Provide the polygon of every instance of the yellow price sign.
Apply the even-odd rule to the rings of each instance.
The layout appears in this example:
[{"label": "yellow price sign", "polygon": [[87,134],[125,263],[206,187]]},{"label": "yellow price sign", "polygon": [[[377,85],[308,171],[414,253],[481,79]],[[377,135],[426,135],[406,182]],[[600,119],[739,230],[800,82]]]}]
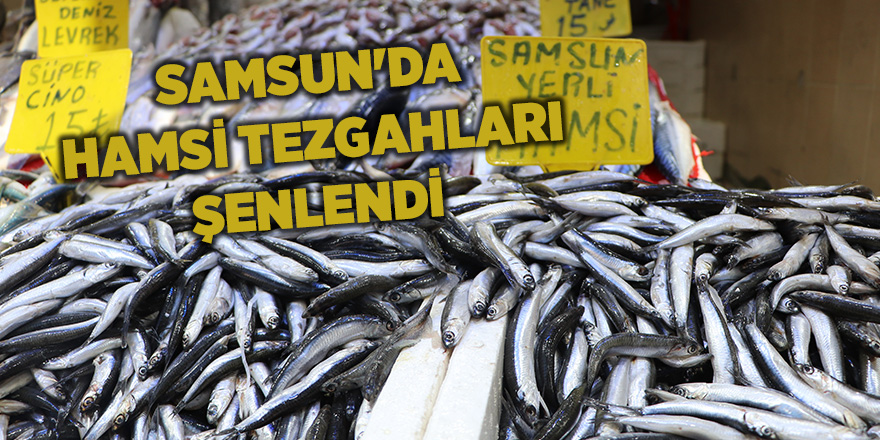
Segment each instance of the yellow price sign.
[{"label": "yellow price sign", "polygon": [[653,146],[650,117],[646,49],[643,41],[630,39],[590,39],[504,36],[500,37],[485,37],[481,40],[483,100],[485,104],[506,104],[522,101],[562,100],[564,139],[560,142],[546,142],[509,146],[491,145],[485,150],[489,163],[500,165],[560,165],[573,169],[591,169],[594,164],[647,164],[653,161]]},{"label": "yellow price sign", "polygon": [[626,36],[632,32],[632,27],[629,0],[540,0],[541,32],[543,36],[574,37],[595,37]]},{"label": "yellow price sign", "polygon": [[39,153],[47,159],[54,172],[60,169],[60,140],[66,138],[89,135],[106,136],[118,130],[125,104],[133,54],[128,48],[71,57],[31,60],[23,63],[15,112],[6,146],[7,151],[15,153]]},{"label": "yellow price sign", "polygon": [[93,52],[128,48],[129,0],[36,0],[35,4],[39,37],[38,55],[44,58],[74,56]]}]

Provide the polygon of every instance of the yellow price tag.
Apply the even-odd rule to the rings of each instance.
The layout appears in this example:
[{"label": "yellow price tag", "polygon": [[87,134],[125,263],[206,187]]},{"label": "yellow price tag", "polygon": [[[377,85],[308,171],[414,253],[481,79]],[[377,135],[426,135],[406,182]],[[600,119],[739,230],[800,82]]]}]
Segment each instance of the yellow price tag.
[{"label": "yellow price tag", "polygon": [[541,32],[543,36],[574,37],[595,37],[626,36],[632,32],[632,27],[629,0],[540,0]]},{"label": "yellow price tag", "polygon": [[481,40],[483,100],[486,104],[507,104],[520,101],[562,100],[564,132],[564,141],[509,146],[491,145],[485,150],[488,162],[499,165],[563,165],[569,169],[590,169],[597,164],[647,164],[653,161],[653,146],[649,102],[646,51],[644,41],[629,39],[589,39],[505,36],[501,37],[485,37]]},{"label": "yellow price tag", "polygon": [[38,55],[43,58],[74,56],[93,52],[128,48],[129,0],[36,0],[35,4],[39,35]]},{"label": "yellow price tag", "polygon": [[47,158],[54,171],[60,171],[60,139],[89,135],[105,136],[114,133],[118,130],[124,109],[131,69],[132,53],[128,48],[72,57],[31,60],[23,63],[15,112],[5,150],[14,153],[38,153]]}]

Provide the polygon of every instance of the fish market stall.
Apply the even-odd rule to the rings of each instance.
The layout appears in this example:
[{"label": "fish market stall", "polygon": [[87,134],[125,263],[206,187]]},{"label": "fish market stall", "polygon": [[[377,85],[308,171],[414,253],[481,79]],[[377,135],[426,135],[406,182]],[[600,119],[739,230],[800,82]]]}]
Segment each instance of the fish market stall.
[{"label": "fish market stall", "polygon": [[[673,106],[657,73],[643,65],[651,136],[638,147],[652,153],[651,164],[594,165],[494,164],[481,147],[451,149],[424,148],[382,150],[384,154],[346,154],[357,144],[381,145],[383,126],[411,134],[414,113],[456,115],[457,139],[482,136],[485,82],[481,37],[539,37],[541,10],[536,1],[277,1],[237,7],[211,2],[185,2],[180,6],[135,0],[128,5],[131,66],[119,124],[119,137],[91,161],[87,135],[64,140],[62,166],[49,154],[19,154],[22,129],[11,127],[31,59],[37,50],[37,24],[21,23],[13,55],[0,59],[0,143],[4,144],[0,216],[0,438],[117,439],[666,439],[873,439],[880,415],[880,203],[863,184],[795,185],[773,189],[729,189],[710,180],[689,127]],[[422,48],[428,61],[438,46],[446,47],[461,80],[394,86],[396,71],[376,68],[368,87],[312,93],[303,75],[303,93],[260,98],[257,84],[237,99],[193,79],[161,72],[226,65],[226,82],[237,59],[267,70],[286,53],[335,53],[319,62],[321,68],[348,56],[393,58],[392,48]],[[314,145],[338,150],[328,157],[292,160],[265,144],[287,144],[286,152],[312,149],[313,137],[286,143],[309,122],[356,120],[366,129]],[[178,150],[159,146],[203,132],[205,137]],[[214,166],[185,166],[205,153]]]}]

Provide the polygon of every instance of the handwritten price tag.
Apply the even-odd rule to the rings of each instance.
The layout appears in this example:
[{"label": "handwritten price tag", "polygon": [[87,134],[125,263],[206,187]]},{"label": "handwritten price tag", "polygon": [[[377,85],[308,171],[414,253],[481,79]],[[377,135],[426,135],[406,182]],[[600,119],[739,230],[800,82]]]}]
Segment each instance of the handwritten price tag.
[{"label": "handwritten price tag", "polygon": [[60,170],[60,139],[88,135],[106,136],[118,130],[124,108],[131,68],[132,54],[129,48],[71,57],[31,60],[23,64],[16,107],[6,147],[7,151],[15,153],[40,153],[47,159],[54,171]]},{"label": "handwritten price tag", "polygon": [[93,52],[128,48],[128,40],[129,0],[37,0],[35,4],[39,34],[38,55],[43,58],[81,55]]},{"label": "handwritten price tag", "polygon": [[483,102],[489,104],[504,104],[521,101],[559,99],[563,100],[564,141],[505,147],[491,144],[486,150],[487,161],[500,165],[562,165],[570,169],[591,169],[594,164],[647,164],[653,160],[653,153],[645,45],[643,41],[624,39],[592,39],[529,37],[484,37],[481,42],[483,86]]},{"label": "handwritten price tag", "polygon": [[574,37],[593,37],[626,36],[632,32],[632,27],[629,0],[540,0],[541,32],[543,36]]}]

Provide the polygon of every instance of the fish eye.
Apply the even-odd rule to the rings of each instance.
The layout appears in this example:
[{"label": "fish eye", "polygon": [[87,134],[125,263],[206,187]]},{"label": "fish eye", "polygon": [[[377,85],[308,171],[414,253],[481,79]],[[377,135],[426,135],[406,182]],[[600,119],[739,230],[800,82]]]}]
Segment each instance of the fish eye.
[{"label": "fish eye", "polygon": [[114,424],[116,425],[120,425],[124,424],[126,420],[124,415],[120,414],[114,418]]},{"label": "fish eye", "polygon": [[759,427],[758,426],[757,433],[758,435],[762,437],[769,438],[776,438],[775,434],[769,426],[763,425]]},{"label": "fish eye", "polygon": [[671,388],[670,391],[675,394],[683,397],[687,397],[687,394],[684,389],[681,388],[676,386]]},{"label": "fish eye", "polygon": [[880,343],[877,342],[877,341],[873,341],[869,343],[870,348],[876,351],[880,351]]},{"label": "fish eye", "polygon": [[689,354],[693,354],[697,352],[698,350],[697,346],[692,344],[687,347],[687,351]]},{"label": "fish eye", "polygon": [[446,345],[451,344],[455,339],[455,333],[451,331],[447,331],[443,333],[443,340]]},{"label": "fish eye", "polygon": [[389,295],[389,300],[392,302],[396,302],[400,301],[401,297],[402,296],[398,293],[393,293]]},{"label": "fish eye", "polygon": [[810,365],[805,364],[801,364],[801,370],[806,374],[813,374],[814,372],[814,368]]},{"label": "fish eye", "polygon": [[324,385],[324,390],[329,393],[334,393],[337,388],[337,384],[333,382],[329,382]]}]

